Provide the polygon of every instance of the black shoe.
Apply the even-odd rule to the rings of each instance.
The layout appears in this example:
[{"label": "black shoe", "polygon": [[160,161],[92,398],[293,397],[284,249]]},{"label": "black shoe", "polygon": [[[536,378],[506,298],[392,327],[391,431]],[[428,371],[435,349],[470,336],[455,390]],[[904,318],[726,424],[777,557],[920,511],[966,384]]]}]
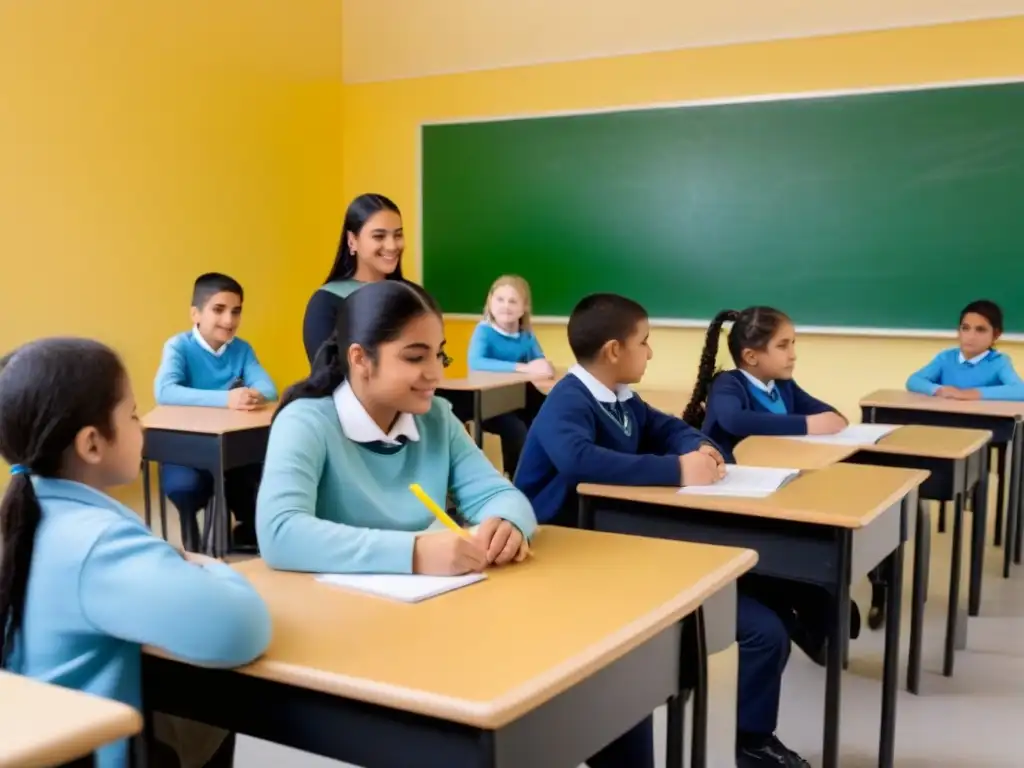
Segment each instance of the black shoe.
[{"label": "black shoe", "polygon": [[736,752],[736,768],[758,768],[762,766],[775,766],[779,768],[811,768],[810,764],[796,753],[786,747],[776,736],[772,735],[759,743],[738,744]]}]

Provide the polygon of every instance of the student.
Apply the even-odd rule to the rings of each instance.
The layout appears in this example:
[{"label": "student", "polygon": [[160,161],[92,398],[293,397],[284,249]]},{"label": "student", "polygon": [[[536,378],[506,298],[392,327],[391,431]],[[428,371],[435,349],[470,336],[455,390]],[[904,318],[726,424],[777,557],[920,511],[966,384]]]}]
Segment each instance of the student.
[{"label": "student", "polygon": [[[534,422],[527,439],[515,483],[532,502],[540,522],[574,526],[576,522],[576,484],[592,482],[637,486],[681,486],[713,483],[725,473],[722,456],[712,441],[680,420],[653,409],[628,387],[641,380],[652,353],[648,343],[649,325],[646,312],[639,304],[615,294],[596,294],[583,299],[572,312],[568,327],[569,343],[578,363],[552,390]],[[809,768],[809,764],[775,737],[782,675],[791,647],[785,624],[775,612],[741,591],[738,604],[739,677],[736,763],[739,768],[766,766]],[[587,762],[589,768],[654,768],[652,717],[647,718]]]},{"label": "student", "polygon": [[[483,320],[474,331],[469,344],[469,369],[473,371],[496,372],[517,372],[549,379],[554,376],[553,366],[547,360],[532,330],[530,288],[523,278],[513,275],[505,275],[497,279],[490,288],[484,309]],[[484,430],[501,438],[503,468],[511,479],[514,475],[530,423],[544,398],[535,387],[527,387],[527,406],[517,411],[494,417],[483,422]]]},{"label": "student", "polygon": [[[141,645],[153,645],[190,664],[228,668],[249,663],[263,653],[270,641],[271,621],[265,604],[246,580],[226,565],[201,555],[181,554],[146,528],[136,513],[108,496],[105,489],[134,481],[140,468],[143,438],[130,382],[117,354],[97,342],[80,339],[46,339],[25,345],[0,361],[0,454],[11,466],[12,477],[0,504],[0,628],[0,667],[50,683],[113,699],[141,710]],[[198,740],[186,745],[191,765],[230,765],[234,742],[221,731],[181,720],[157,717],[155,732],[189,729]],[[121,768],[128,764],[128,741],[121,741],[99,749],[97,768]],[[171,746],[149,745],[158,755]]]},{"label": "student", "polygon": [[[446,360],[443,323],[437,303],[421,288],[406,282],[382,281],[365,286],[344,300],[334,333],[316,359],[310,377],[287,391],[272,426],[257,508],[257,530],[262,556],[272,568],[309,572],[462,574],[513,561],[524,552],[537,523],[527,499],[500,475],[471,440],[445,400],[434,396]],[[411,483],[419,483],[430,497],[442,504],[450,490],[463,520],[480,527],[472,540],[446,530],[427,532],[435,518],[409,490]]]},{"label": "student", "polygon": [[[175,336],[166,342],[155,382],[155,398],[159,405],[215,407],[249,411],[277,398],[277,388],[257,359],[251,346],[236,336],[242,313],[243,289],[237,281],[223,274],[207,272],[195,281],[191,307],[192,330]],[[178,510],[186,549],[197,550],[199,539],[196,518],[198,511],[208,506],[214,490],[214,478],[208,471],[166,464],[161,466],[161,487]],[[253,546],[255,542],[254,520],[256,494],[260,480],[260,465],[250,465],[229,470],[225,476],[225,497],[239,524],[232,535],[237,546]]]},{"label": "student", "polygon": [[383,195],[368,193],[356,197],[350,204],[346,212],[335,261],[323,285],[314,292],[307,305],[303,325],[303,339],[308,361],[312,364],[317,352],[333,331],[340,303],[349,295],[364,284],[386,280],[403,280],[401,262],[404,249],[404,231],[400,210],[394,202]]},{"label": "student", "polygon": [[[738,442],[751,435],[798,435],[835,434],[849,424],[833,407],[813,397],[798,386],[792,377],[796,358],[795,350],[796,338],[794,326],[788,317],[778,310],[767,307],[752,307],[739,312],[731,310],[720,312],[709,326],[693,393],[682,419],[700,429],[723,448],[729,460]],[[733,323],[728,335],[728,347],[736,369],[716,373],[715,369],[722,326],[727,320]]]},{"label": "student", "polygon": [[[796,358],[796,335],[792,321],[780,311],[769,307],[755,306],[740,311],[728,310],[720,312],[709,326],[692,397],[683,414],[685,422],[699,427],[721,446],[730,461],[737,444],[751,435],[798,435],[835,434],[849,424],[833,407],[809,395],[792,379]],[[819,589],[789,584],[786,599],[800,617],[800,621],[789,625],[794,641],[819,665],[825,665],[827,630],[823,620],[828,598]],[[727,342],[735,370],[715,372],[722,326],[727,320],[732,322]],[[873,595],[870,622],[879,622],[885,611],[879,609],[884,592],[878,571],[872,573]],[[851,604],[850,637],[857,638],[860,632],[861,616],[856,604]],[[758,595],[770,603],[776,596],[769,590]]]},{"label": "student", "polygon": [[970,302],[961,312],[958,333],[959,346],[940,353],[927,365],[909,377],[906,387],[909,391],[951,399],[966,400],[986,399],[993,400],[1024,400],[1024,382],[1015,370],[1009,357],[993,348],[1003,331],[1003,313],[998,305],[988,300]]}]

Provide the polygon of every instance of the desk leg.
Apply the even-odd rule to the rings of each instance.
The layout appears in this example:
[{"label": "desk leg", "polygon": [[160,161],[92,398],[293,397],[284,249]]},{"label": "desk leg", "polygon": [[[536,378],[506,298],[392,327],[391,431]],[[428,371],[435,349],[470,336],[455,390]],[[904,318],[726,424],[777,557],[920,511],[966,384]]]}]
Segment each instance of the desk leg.
[{"label": "desk leg", "polygon": [[879,768],[891,768],[894,764],[896,727],[897,694],[899,671],[899,649],[904,556],[904,545],[902,541],[886,561],[889,589],[888,593],[883,670],[883,688],[881,712],[881,723],[879,747]]},{"label": "desk leg", "polygon": [[1014,427],[1010,453],[1010,483],[1006,513],[1006,521],[1004,541],[1004,553],[1003,578],[1009,578],[1011,562],[1020,515],[1021,475],[1024,441],[1024,424],[1016,420]]},{"label": "desk leg", "polygon": [[996,498],[993,543],[994,547],[1000,547],[1002,543],[1004,515],[1006,471],[1007,445],[1001,444],[996,447],[997,477],[998,484]]},{"label": "desk leg", "polygon": [[[1022,549],[1024,549],[1024,513],[1024,472],[1020,472],[1020,486],[1018,490],[1018,504],[1015,516],[1015,534],[1013,563],[1019,565],[1022,561]],[[1021,461],[1024,462],[1024,437],[1022,437],[1022,442]]]},{"label": "desk leg", "polygon": [[971,552],[968,610],[968,616],[978,616],[980,611],[986,542],[987,525],[990,447],[986,446],[980,453],[981,464],[978,481],[973,490]]},{"label": "desk leg", "polygon": [[[920,693],[921,654],[923,635],[923,620],[930,562],[930,509],[927,502],[919,500],[917,504],[917,518],[915,534],[910,632],[907,674],[907,690],[915,695]],[[887,604],[887,613],[894,604],[890,594]]]},{"label": "desk leg", "polygon": [[482,392],[479,390],[474,390],[473,395],[473,416],[474,438],[477,446],[482,450],[484,443],[484,435],[482,421]]},{"label": "desk leg", "polygon": [[222,558],[228,553],[230,536],[230,521],[231,513],[226,502],[225,480],[222,459],[217,469],[214,473],[214,513],[212,517],[213,531],[212,537],[213,541],[213,557]]},{"label": "desk leg", "polygon": [[960,589],[962,570],[963,528],[963,494],[957,494],[953,502],[954,506],[953,535],[950,574],[949,597],[947,612],[947,620],[943,664],[943,675],[950,678],[953,673],[955,653],[960,633]]},{"label": "desk leg", "polygon": [[143,459],[142,464],[142,472],[144,499],[145,522],[147,527],[152,530],[151,490],[150,473],[151,468],[149,461]]},{"label": "desk leg", "polygon": [[158,466],[157,479],[157,485],[159,505],[159,510],[161,525],[161,533],[164,540],[168,540],[167,505],[167,497],[163,490]]},{"label": "desk leg", "polygon": [[590,497],[580,495],[578,499],[578,528],[585,530],[593,530],[595,526],[595,519],[593,505]]},{"label": "desk leg", "polygon": [[708,656],[703,607],[693,614],[691,623],[694,627],[695,636],[694,640],[695,656],[695,674],[691,686],[693,697],[691,768],[706,768],[707,760],[708,694]]},{"label": "desk leg", "polygon": [[834,592],[833,615],[830,623],[831,632],[827,648],[823,758],[823,768],[839,768],[841,688],[845,642],[849,632],[850,610],[849,602],[852,544],[851,531],[839,528],[835,533],[837,541],[837,568],[838,578]]}]

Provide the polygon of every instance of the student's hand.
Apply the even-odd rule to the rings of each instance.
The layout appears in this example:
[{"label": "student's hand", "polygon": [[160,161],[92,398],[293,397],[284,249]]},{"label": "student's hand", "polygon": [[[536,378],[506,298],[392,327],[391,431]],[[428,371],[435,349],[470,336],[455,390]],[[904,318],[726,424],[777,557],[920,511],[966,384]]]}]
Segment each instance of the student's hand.
[{"label": "student's hand", "polygon": [[847,422],[841,415],[833,411],[826,412],[812,415],[806,418],[808,435],[824,435],[835,434],[846,428]]},{"label": "student's hand", "polygon": [[222,562],[220,560],[199,553],[184,551],[183,549],[181,552],[184,559],[189,562],[196,565],[201,566],[209,564]]},{"label": "student's hand", "polygon": [[262,397],[257,391],[244,387],[240,387],[229,391],[228,407],[233,410],[247,411],[251,411],[259,407],[260,403],[257,399]]},{"label": "student's hand", "polygon": [[725,465],[718,463],[714,457],[702,451],[698,450],[686,454],[680,457],[681,474],[683,486],[689,486],[712,485],[725,475]]},{"label": "student's hand", "polygon": [[496,517],[485,519],[478,527],[475,536],[480,545],[486,549],[488,564],[501,565],[517,560],[519,553],[523,548],[524,538],[520,530],[513,524],[506,520]]},{"label": "student's hand", "polygon": [[935,391],[934,396],[947,399],[960,399],[959,394],[960,390],[954,387],[948,386],[941,386]]},{"label": "student's hand", "polygon": [[413,572],[417,574],[432,575],[461,575],[472,572],[482,572],[487,565],[487,551],[477,538],[469,538],[452,531],[447,530],[431,533],[425,533],[417,536],[414,543],[413,560]]},{"label": "student's hand", "polygon": [[724,464],[725,460],[718,450],[710,444],[705,443],[700,445],[697,451],[708,455],[715,459],[718,464]]},{"label": "student's hand", "polygon": [[545,359],[541,358],[519,366],[520,372],[543,378],[552,378],[554,374],[553,366]]},{"label": "student's hand", "polygon": [[958,389],[953,397],[953,398],[959,400],[977,400],[981,399],[981,392],[977,389]]}]

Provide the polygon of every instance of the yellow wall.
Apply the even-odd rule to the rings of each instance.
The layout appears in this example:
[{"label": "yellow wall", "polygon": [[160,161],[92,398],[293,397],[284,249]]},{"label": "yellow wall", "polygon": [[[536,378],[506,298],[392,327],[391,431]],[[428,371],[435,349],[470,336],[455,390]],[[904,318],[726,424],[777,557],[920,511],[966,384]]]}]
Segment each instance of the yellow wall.
[{"label": "yellow wall", "polygon": [[142,408],[152,405],[152,381],[164,339],[188,326],[191,281],[202,271],[225,271],[240,280],[247,292],[243,330],[280,386],[304,374],[301,327],[304,303],[329,267],[343,207],[341,148],[342,109],[340,1],[209,0],[34,0],[0,5],[0,351],[47,333],[89,335],[114,345],[126,358]]},{"label": "yellow wall", "polygon": [[[568,110],[647,105],[681,100],[922,83],[993,77],[1024,77],[1024,16],[1010,19],[725,47],[695,49],[345,86],[344,183],[346,198],[369,189],[384,191],[402,204],[412,245],[406,259],[415,278],[418,240],[417,135],[420,122],[491,116],[510,116]],[[801,341],[798,376],[802,385],[852,415],[856,414],[859,396],[876,387],[901,387],[909,371],[922,364],[947,342],[897,339],[804,336]],[[665,329],[654,334],[655,357],[645,383],[654,386],[690,387],[703,341],[700,331]],[[540,328],[540,340],[558,365],[570,363],[563,327]],[[449,336],[456,356],[463,360],[471,322],[449,322]],[[463,33],[459,26],[439,21],[419,33],[434,38]],[[950,326],[954,328],[959,307],[950,306]],[[515,264],[495,265],[495,274],[513,269]],[[1015,355],[1021,348],[1008,343],[1003,349]],[[1022,308],[1006,307],[1007,312],[1018,315]],[[481,243],[481,258],[486,258],[487,244]]]}]

